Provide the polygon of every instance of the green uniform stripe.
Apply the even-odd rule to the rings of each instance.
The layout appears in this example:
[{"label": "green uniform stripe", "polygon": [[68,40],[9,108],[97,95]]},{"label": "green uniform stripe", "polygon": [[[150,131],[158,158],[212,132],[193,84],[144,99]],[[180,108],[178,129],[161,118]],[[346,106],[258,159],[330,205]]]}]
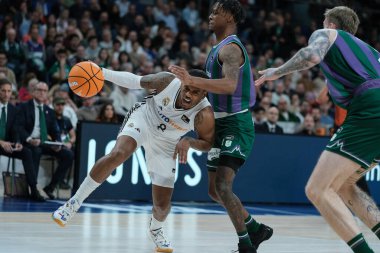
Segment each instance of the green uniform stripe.
[{"label": "green uniform stripe", "polygon": [[[336,45],[337,44],[333,44],[330,49],[328,54],[325,57],[325,61],[331,63],[333,63],[333,67],[332,67],[334,71],[335,72],[344,77],[346,80],[350,80],[352,83],[357,85],[357,86],[366,81],[365,79],[355,74],[350,65],[349,65],[339,49]],[[329,76],[329,79],[336,79],[330,76]],[[339,63],[340,64],[335,64],[335,63]]]},{"label": "green uniform stripe", "polygon": [[[250,65],[248,64],[244,64],[243,71],[243,80],[250,80],[250,76],[249,74],[251,70],[250,69]],[[242,94],[250,94],[251,90],[251,85],[243,85],[242,88]],[[242,110],[245,108],[249,108],[249,98],[247,99],[242,99]],[[245,61],[249,60],[248,56],[247,56],[245,51],[244,50],[245,57]]]},{"label": "green uniform stripe", "polygon": [[363,51],[360,48],[352,39],[352,38],[347,35],[349,34],[344,33],[340,33],[341,36],[347,44],[350,47],[357,57],[362,64],[364,69],[368,68],[370,70],[368,73],[371,77],[372,79],[376,79],[377,77],[377,72],[372,64],[367,58],[367,57]]}]

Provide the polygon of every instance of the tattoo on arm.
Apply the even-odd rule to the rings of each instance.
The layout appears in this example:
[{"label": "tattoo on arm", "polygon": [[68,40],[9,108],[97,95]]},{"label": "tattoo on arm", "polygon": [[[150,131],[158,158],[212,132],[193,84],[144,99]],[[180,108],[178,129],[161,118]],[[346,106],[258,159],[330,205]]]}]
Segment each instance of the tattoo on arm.
[{"label": "tattoo on arm", "polygon": [[219,59],[223,62],[223,65],[222,69],[223,73],[226,78],[234,80],[238,80],[239,76],[240,69],[240,65],[244,62],[242,52],[238,45],[237,45],[233,43],[225,46],[224,46],[219,55]]},{"label": "tattoo on arm", "polygon": [[211,144],[213,143],[214,135],[214,120],[213,111],[211,107],[206,107],[196,114],[194,121],[194,129],[196,132],[198,136],[198,138],[210,143]]},{"label": "tattoo on arm", "polygon": [[156,74],[150,74],[142,77],[140,81],[141,87],[148,89],[156,89],[158,93],[159,92],[166,88],[170,82],[172,82],[175,77],[175,75],[168,72],[160,72]]},{"label": "tattoo on arm", "polygon": [[307,69],[321,62],[327,53],[330,47],[331,43],[329,39],[331,32],[330,30],[322,29],[323,30],[318,30],[314,32],[311,36],[309,40],[308,46],[301,49],[288,61],[283,65],[279,67],[275,74],[280,76],[305,69]]}]

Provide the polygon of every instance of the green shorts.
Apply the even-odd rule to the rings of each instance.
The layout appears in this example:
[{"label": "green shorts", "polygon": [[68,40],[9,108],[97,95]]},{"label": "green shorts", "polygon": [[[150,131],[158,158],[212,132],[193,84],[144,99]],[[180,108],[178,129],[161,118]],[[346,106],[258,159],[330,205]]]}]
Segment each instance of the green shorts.
[{"label": "green shorts", "polygon": [[372,89],[353,99],[347,109],[347,117],[343,124],[332,137],[326,147],[326,150],[339,154],[357,163],[367,170],[373,162],[379,162],[380,160],[380,89]]},{"label": "green shorts", "polygon": [[237,114],[221,118],[215,120],[215,139],[214,143],[213,148],[209,151],[207,159],[207,166],[209,171],[215,171],[219,164],[219,159],[220,155],[226,156],[230,156],[243,159],[245,161],[248,157],[251,151],[255,137],[254,128],[251,115],[249,111]]}]

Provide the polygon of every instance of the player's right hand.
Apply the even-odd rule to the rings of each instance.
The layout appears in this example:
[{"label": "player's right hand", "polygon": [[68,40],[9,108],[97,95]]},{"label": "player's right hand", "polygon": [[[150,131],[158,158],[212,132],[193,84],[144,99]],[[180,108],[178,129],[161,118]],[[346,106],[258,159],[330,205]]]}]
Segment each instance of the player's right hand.
[{"label": "player's right hand", "polygon": [[173,159],[176,159],[178,155],[179,163],[185,164],[186,162],[187,164],[187,154],[190,147],[190,138],[188,137],[184,137],[176,144],[175,151],[173,157]]},{"label": "player's right hand", "polygon": [[258,73],[262,75],[259,79],[255,80],[255,86],[260,86],[266,81],[275,80],[279,78],[281,76],[274,73],[277,71],[277,68],[269,68],[261,71],[258,71]]}]

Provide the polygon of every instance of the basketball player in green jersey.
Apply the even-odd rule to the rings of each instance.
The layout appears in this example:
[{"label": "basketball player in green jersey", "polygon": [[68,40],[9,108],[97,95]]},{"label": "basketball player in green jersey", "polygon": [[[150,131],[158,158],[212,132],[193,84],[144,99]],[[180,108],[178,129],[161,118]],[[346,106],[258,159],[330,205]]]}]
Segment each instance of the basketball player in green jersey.
[{"label": "basketball player in green jersey", "polygon": [[235,176],[239,169],[244,163],[251,151],[254,140],[254,128],[249,110],[254,105],[255,99],[255,88],[250,64],[246,50],[236,35],[238,25],[242,20],[244,15],[242,7],[238,0],[219,0],[213,6],[209,19],[209,27],[216,35],[217,43],[210,52],[205,65],[206,73],[211,79],[194,78],[184,69],[173,65],[169,69],[183,81],[187,82],[195,87],[201,88],[209,92],[208,98],[214,109],[215,123],[215,143],[208,155],[209,183],[209,196],[225,207],[239,237],[238,252],[255,252],[261,242],[270,238],[274,231],[266,225],[257,223],[246,210],[237,196],[233,193],[232,189]]},{"label": "basketball player in green jersey", "polygon": [[335,103],[347,110],[347,116],[343,124],[333,136],[323,152],[306,186],[306,194],[329,224],[336,232],[352,249],[356,253],[365,253],[374,252],[368,245],[349,209],[358,217],[380,238],[380,213],[376,205],[371,198],[360,189],[355,183],[363,174],[373,167],[374,162],[379,162],[380,154],[380,61],[380,54],[369,45],[354,36],[359,24],[358,16],[352,9],[342,6],[325,11],[324,29],[315,31],[311,36],[307,47],[301,49],[289,60],[278,68],[271,68],[258,72],[263,75],[257,80],[256,85],[261,85],[264,81],[277,79],[284,75],[320,64],[327,80],[327,85],[331,96]]}]

